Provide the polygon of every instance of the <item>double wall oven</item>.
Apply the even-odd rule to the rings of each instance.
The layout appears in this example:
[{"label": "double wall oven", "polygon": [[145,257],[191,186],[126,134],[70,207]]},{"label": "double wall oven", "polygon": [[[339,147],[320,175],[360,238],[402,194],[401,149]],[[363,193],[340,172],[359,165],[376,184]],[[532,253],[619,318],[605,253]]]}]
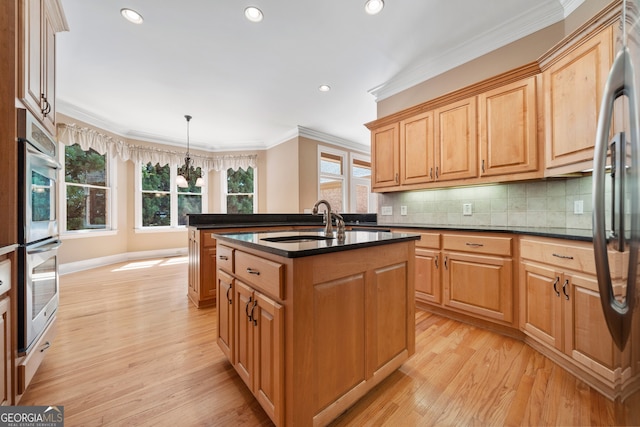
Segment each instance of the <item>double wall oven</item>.
[{"label": "double wall oven", "polygon": [[19,237],[18,270],[18,350],[20,354],[25,354],[31,350],[38,337],[43,333],[58,307],[59,289],[58,258],[58,249],[61,244],[58,232],[57,204],[58,190],[58,172],[62,168],[57,159],[57,143],[26,109],[18,109],[18,142],[19,146],[18,173],[19,194],[18,203]]}]

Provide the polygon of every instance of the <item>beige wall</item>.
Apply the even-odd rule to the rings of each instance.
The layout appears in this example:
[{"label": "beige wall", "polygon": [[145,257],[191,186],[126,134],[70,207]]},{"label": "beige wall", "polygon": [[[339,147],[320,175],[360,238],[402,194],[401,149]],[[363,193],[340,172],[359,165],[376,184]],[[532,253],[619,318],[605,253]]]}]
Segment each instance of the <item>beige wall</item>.
[{"label": "beige wall", "polygon": [[535,61],[567,35],[579,27],[609,4],[610,0],[585,0],[567,19],[507,45],[444,73],[427,80],[390,97],[377,102],[377,117],[381,118],[402,110],[481,81],[499,74]]},{"label": "beige wall", "polygon": [[268,150],[266,154],[266,173],[265,180],[263,185],[266,189],[266,212],[271,213],[300,213],[299,192],[299,174],[298,149],[298,137],[295,137]]},{"label": "beige wall", "polygon": [[[187,243],[187,229],[172,230],[164,232],[160,231],[140,231],[135,229],[135,166],[133,162],[117,158],[116,162],[117,174],[117,183],[114,189],[116,195],[117,213],[117,230],[111,235],[84,237],[77,237],[61,236],[63,244],[59,252],[59,259],[61,264],[73,263],[95,259],[114,257],[141,252],[163,251],[167,253],[176,252],[186,249]],[[266,180],[265,151],[255,151],[253,152],[221,152],[214,155],[249,154],[258,153],[258,187],[259,211],[264,212],[266,208],[266,187],[259,185]],[[79,126],[92,128],[117,140],[121,140],[136,145],[148,145],[173,151],[180,150],[175,147],[164,146],[143,141],[129,139],[64,115],[58,114],[56,120],[60,123],[73,123]],[[208,213],[220,212],[220,173],[210,171],[208,177]],[[198,150],[190,150],[195,154],[211,154]]]}]

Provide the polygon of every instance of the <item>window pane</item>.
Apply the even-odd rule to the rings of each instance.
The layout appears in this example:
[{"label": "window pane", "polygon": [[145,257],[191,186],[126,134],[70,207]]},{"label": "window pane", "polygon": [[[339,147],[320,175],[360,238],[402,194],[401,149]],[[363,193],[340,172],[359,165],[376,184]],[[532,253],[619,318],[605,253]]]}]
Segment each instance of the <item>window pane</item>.
[{"label": "window pane", "polygon": [[354,162],[353,169],[353,176],[356,177],[370,177],[371,175],[371,168],[369,167],[358,165]]},{"label": "window pane", "polygon": [[330,204],[333,211],[338,212],[344,212],[343,201],[343,191],[342,180],[334,180],[326,178],[322,178],[320,185],[320,198],[327,200]]},{"label": "window pane", "polygon": [[[196,186],[196,182],[198,178],[202,176],[201,167],[195,168],[191,165],[189,173],[188,187],[186,188],[177,187],[179,193],[201,193],[201,187]],[[180,172],[180,167],[177,167],[178,175]]]},{"label": "window pane", "polygon": [[154,193],[142,193],[142,222],[143,226],[169,226],[171,221],[170,214],[170,194]]},{"label": "window pane", "polygon": [[253,213],[253,195],[227,195],[227,213],[234,214],[249,214]]},{"label": "window pane", "polygon": [[241,167],[237,170],[229,169],[227,171],[227,194],[245,194],[254,192],[254,183],[253,168],[249,167],[245,172]]},{"label": "window pane", "polygon": [[67,230],[105,229],[107,221],[107,205],[108,193],[107,189],[101,188],[92,188],[81,186],[67,186]]},{"label": "window pane", "polygon": [[77,183],[94,185],[99,186],[106,186],[107,177],[106,164],[106,155],[101,155],[93,149],[85,151],[77,144],[65,147],[65,181],[71,183]]},{"label": "window pane", "polygon": [[321,153],[320,170],[321,173],[324,174],[343,175],[342,157],[340,156],[331,155],[326,153]]},{"label": "window pane", "polygon": [[142,191],[170,191],[170,169],[169,165],[160,166],[159,164],[153,165],[149,163],[142,166]]},{"label": "window pane", "polygon": [[192,213],[202,213],[202,197],[199,195],[193,195],[180,194],[178,197],[178,225],[187,225],[187,214]]},{"label": "window pane", "polygon": [[357,183],[356,187],[356,213],[369,213],[369,197],[370,191],[368,185],[358,185]]}]

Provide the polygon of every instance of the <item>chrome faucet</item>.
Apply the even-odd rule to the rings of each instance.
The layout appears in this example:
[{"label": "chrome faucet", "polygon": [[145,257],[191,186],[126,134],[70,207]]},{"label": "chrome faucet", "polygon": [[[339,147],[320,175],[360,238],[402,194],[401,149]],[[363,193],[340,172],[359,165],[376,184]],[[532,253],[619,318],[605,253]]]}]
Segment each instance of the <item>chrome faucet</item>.
[{"label": "chrome faucet", "polygon": [[335,217],[337,229],[337,236],[336,236],[339,241],[345,241],[345,225],[343,217],[339,213],[333,212],[329,203],[327,200],[321,199],[316,202],[313,208],[312,213],[314,215],[318,215],[318,207],[323,203],[326,207],[326,211],[324,211],[323,216],[325,223],[325,229],[324,233],[326,237],[333,237],[333,228],[332,221]]},{"label": "chrome faucet", "polygon": [[314,215],[318,215],[318,207],[323,203],[326,207],[326,211],[323,212],[323,217],[325,224],[325,229],[324,233],[326,237],[333,237],[332,216],[332,212],[331,207],[328,201],[321,199],[316,202],[313,208],[312,213]]}]

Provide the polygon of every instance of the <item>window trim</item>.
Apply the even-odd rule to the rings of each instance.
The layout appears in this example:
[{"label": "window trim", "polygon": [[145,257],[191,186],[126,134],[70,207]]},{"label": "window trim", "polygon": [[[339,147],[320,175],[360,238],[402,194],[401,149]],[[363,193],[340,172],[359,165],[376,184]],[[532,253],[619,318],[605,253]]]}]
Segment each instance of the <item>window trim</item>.
[{"label": "window trim", "polygon": [[65,166],[66,144],[58,142],[58,160],[63,166],[59,171],[58,176],[59,182],[63,184],[60,189],[58,199],[58,227],[60,237],[64,239],[71,239],[91,237],[110,236],[117,234],[118,230],[118,206],[117,202],[118,188],[117,184],[118,180],[117,174],[118,170],[116,157],[110,156],[108,152],[104,154],[107,161],[108,185],[104,185],[109,191],[110,195],[107,208],[108,228],[102,229],[67,230],[67,184],[65,178]]},{"label": "window trim", "polygon": [[[317,156],[317,199],[321,199],[321,179],[324,177],[341,181],[342,191],[342,199],[343,213],[350,212],[350,198],[347,194],[350,189],[350,169],[349,156],[347,151],[341,150],[326,146],[318,145]],[[327,158],[337,159],[341,159],[342,163],[342,174],[323,174],[321,168],[322,158],[322,154],[328,154]]]},{"label": "window trim", "polygon": [[[169,163],[170,173],[170,190],[162,193],[168,193],[170,197],[170,208],[171,224],[167,226],[142,226],[142,219],[142,166],[150,161],[143,162],[142,160],[137,160],[135,166],[134,193],[135,191],[134,210],[135,214],[134,229],[136,233],[183,231],[188,225],[178,225],[178,194],[191,194],[189,193],[179,193],[176,181],[180,165],[173,165]],[[202,212],[206,212],[208,209],[207,187],[208,183],[207,177],[208,173],[204,167],[201,167],[201,175],[204,181],[201,192],[201,200]]]},{"label": "window trim", "polygon": [[[234,169],[232,168],[227,168],[219,172],[220,176],[220,191],[221,195],[220,202],[220,212],[226,215],[227,211],[227,198],[228,194],[227,181],[227,173],[228,169]],[[253,169],[253,214],[258,213],[258,170],[257,166],[253,167],[249,166]],[[250,193],[232,193],[235,194],[252,194]]]}]

